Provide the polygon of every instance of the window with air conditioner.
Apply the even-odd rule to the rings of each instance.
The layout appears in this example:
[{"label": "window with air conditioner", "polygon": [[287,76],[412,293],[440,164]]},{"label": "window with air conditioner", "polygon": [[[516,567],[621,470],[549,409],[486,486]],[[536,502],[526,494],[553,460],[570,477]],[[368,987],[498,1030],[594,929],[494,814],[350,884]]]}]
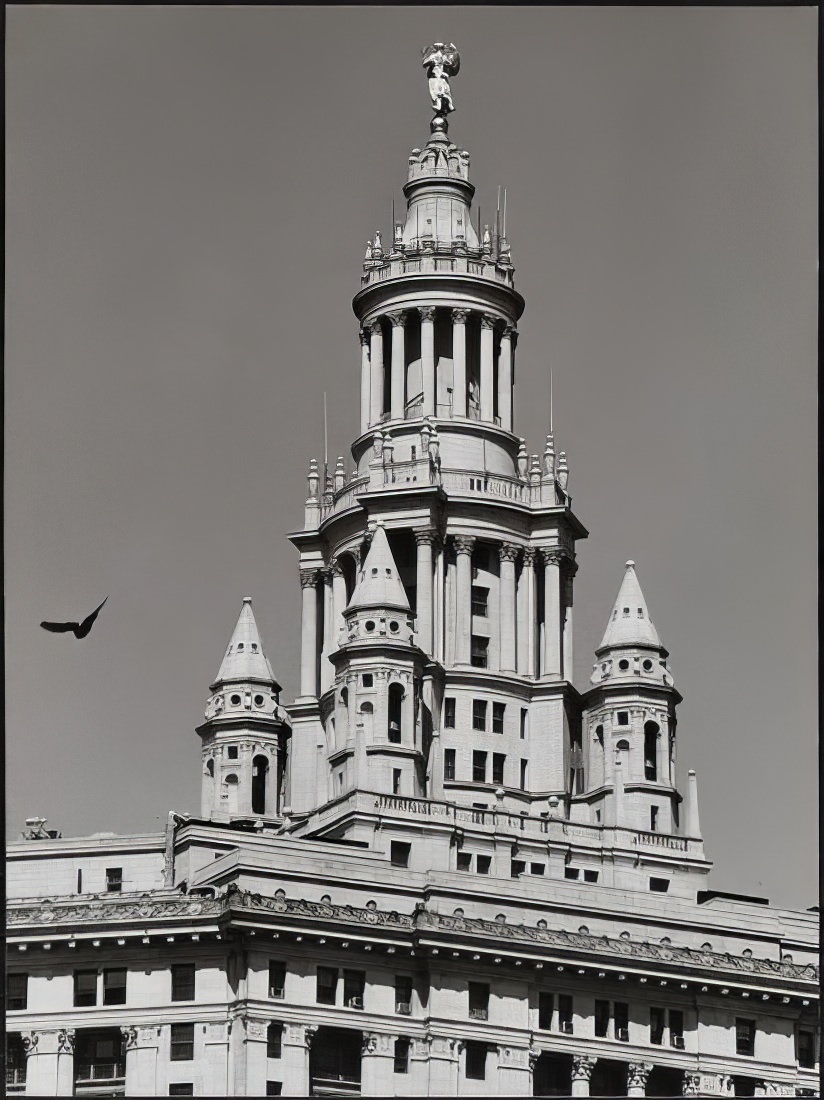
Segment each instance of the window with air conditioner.
[{"label": "window with air conditioner", "polygon": [[469,982],[469,1018],[476,1020],[488,1020],[489,1008],[490,988],[488,984],[483,983]]},{"label": "window with air conditioner", "polygon": [[396,975],[395,980],[395,1013],[401,1015],[411,1015],[411,1005],[412,999],[413,981],[410,976]]},{"label": "window with air conditioner", "polygon": [[344,970],[344,1003],[347,1008],[364,1009],[365,972],[357,970]]},{"label": "window with air conditioner", "polygon": [[278,960],[270,960],[268,970],[268,996],[273,999],[283,999],[285,995],[285,987],[286,965],[284,961]]},{"label": "window with air conditioner", "polygon": [[684,1018],[683,1011],[678,1009],[670,1009],[668,1013],[670,1042],[671,1046],[676,1049],[684,1049]]},{"label": "window with air conditioner", "polygon": [[614,1031],[615,1037],[618,1041],[629,1042],[629,1011],[627,1003],[615,1002],[613,1006]]}]

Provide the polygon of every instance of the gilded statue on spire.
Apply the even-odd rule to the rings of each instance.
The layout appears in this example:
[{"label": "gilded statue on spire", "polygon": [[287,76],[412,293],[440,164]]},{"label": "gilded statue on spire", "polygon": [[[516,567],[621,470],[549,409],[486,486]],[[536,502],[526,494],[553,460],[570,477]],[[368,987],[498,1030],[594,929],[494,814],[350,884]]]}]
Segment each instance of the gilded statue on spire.
[{"label": "gilded statue on spire", "polygon": [[422,51],[422,65],[427,70],[430,96],[433,108],[437,114],[444,116],[454,109],[448,77],[458,74],[460,66],[460,56],[453,43],[446,44],[437,42]]}]

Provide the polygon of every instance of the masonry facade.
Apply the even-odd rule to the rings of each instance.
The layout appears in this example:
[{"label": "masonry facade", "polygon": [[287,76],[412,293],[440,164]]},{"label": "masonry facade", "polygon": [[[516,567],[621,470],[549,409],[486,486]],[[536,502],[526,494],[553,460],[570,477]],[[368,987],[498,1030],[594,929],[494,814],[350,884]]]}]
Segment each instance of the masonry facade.
[{"label": "masonry facade", "polygon": [[[198,728],[202,790],[199,814],[171,813],[165,833],[64,839],[35,824],[9,851],[8,1091],[44,1095],[816,1095],[819,1063],[817,912],[795,912],[710,889],[693,771],[683,796],[675,782],[677,691],[667,652],[652,621],[633,562],[627,562],[586,691],[573,685],[575,546],[588,533],[572,510],[567,459],[549,432],[542,453],[530,455],[514,424],[517,324],[523,309],[504,226],[473,227],[469,155],[449,139],[446,109],[438,108],[426,144],[408,157],[406,218],[369,243],[354,307],[359,342],[360,422],[349,471],[341,457],[331,474],[310,463],[303,529],[294,533],[302,595],[300,691],[288,707],[266,656],[250,600],[245,599]],[[430,60],[450,53],[436,43]]]}]

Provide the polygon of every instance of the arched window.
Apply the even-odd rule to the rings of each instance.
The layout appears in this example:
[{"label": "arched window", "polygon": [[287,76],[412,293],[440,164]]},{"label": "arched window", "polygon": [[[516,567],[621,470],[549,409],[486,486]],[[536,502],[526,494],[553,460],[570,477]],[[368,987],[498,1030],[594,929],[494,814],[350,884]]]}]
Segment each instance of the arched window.
[{"label": "arched window", "polygon": [[389,685],[388,716],[388,740],[392,743],[402,743],[402,705],[404,693],[402,685],[397,683],[393,683]]},{"label": "arched window", "polygon": [[238,810],[238,775],[231,773],[224,777],[224,784],[223,797],[226,803],[226,809],[231,813],[236,813]]},{"label": "arched window", "polygon": [[267,757],[263,755],[256,755],[252,762],[252,813],[263,815],[266,811],[266,786],[269,764]]},{"label": "arched window", "polygon": [[645,779],[653,781],[658,779],[657,762],[657,744],[659,732],[659,726],[655,723],[649,720],[644,727],[644,757]]},{"label": "arched window", "polygon": [[347,686],[341,689],[341,701],[344,707],[347,708],[349,699],[348,698],[349,695]]},{"label": "arched window", "polygon": [[600,747],[603,748],[604,746],[604,726],[599,724],[596,728],[595,732],[596,738]]},{"label": "arched window", "polygon": [[616,749],[622,751],[629,751],[629,743],[626,739],[622,739],[617,742]]},{"label": "arched window", "polygon": [[206,765],[206,773],[210,778],[214,778],[214,762],[212,758],[208,758]]}]

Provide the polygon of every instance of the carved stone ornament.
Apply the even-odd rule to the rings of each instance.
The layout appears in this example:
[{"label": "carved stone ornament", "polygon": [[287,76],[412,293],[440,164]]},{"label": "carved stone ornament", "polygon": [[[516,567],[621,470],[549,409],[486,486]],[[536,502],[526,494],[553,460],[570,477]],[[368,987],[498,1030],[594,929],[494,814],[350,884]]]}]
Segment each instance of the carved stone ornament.
[{"label": "carved stone ornament", "polygon": [[499,556],[501,561],[516,561],[520,549],[517,545],[508,543],[501,543],[498,548]]},{"label": "carved stone ornament", "polygon": [[541,547],[540,550],[545,566],[550,565],[560,567],[564,561],[566,556],[562,549],[555,547]]},{"label": "carved stone ornament", "polygon": [[58,1041],[58,1052],[61,1053],[73,1054],[75,1041],[75,1029],[63,1029],[58,1032],[57,1043]]},{"label": "carved stone ornament", "polygon": [[424,528],[420,529],[415,529],[414,533],[415,538],[417,545],[424,544],[434,545],[438,538],[437,532],[431,528]]},{"label": "carved stone ornament", "polygon": [[773,1081],[764,1081],[765,1094],[768,1096],[793,1096],[795,1093],[794,1087],[789,1084]]},{"label": "carved stone ornament", "polygon": [[627,1069],[628,1074],[627,1079],[627,1083],[629,1087],[645,1089],[647,1079],[654,1066],[650,1063],[629,1063]]},{"label": "carved stone ornament", "polygon": [[449,81],[449,77],[457,74],[460,68],[460,56],[454,45],[437,42],[422,51],[422,64],[427,72],[430,98],[432,107],[439,115],[445,115],[454,110]]},{"label": "carved stone ornament", "polygon": [[528,547],[523,550],[523,566],[531,568],[534,567],[538,551],[534,548]]},{"label": "carved stone ornament", "polygon": [[318,571],[314,569],[300,569],[300,579],[301,587],[304,588],[312,587],[317,583]]},{"label": "carved stone ornament", "polygon": [[682,1096],[700,1096],[701,1078],[700,1074],[685,1071],[682,1088]]},{"label": "carved stone ornament", "polygon": [[465,324],[471,310],[459,308],[452,309],[452,319],[454,324]]},{"label": "carved stone ornament", "polygon": [[136,1047],[138,1043],[138,1033],[137,1028],[132,1025],[120,1026],[120,1030],[123,1037],[123,1045],[126,1050],[132,1049]]},{"label": "carved stone ornament", "polygon": [[359,337],[361,345],[365,346],[369,344],[370,340],[370,336],[369,332],[365,329],[359,329]]},{"label": "carved stone ornament", "polygon": [[459,535],[454,537],[454,546],[457,554],[464,554],[471,555],[475,542],[475,537]]},{"label": "carved stone ornament", "polygon": [[407,317],[406,313],[401,311],[402,312],[392,312],[387,315],[393,327],[403,327],[406,325]]},{"label": "carved stone ornament", "polygon": [[304,1029],[304,1040],[306,1048],[310,1049],[316,1033],[318,1030],[318,1025],[307,1025]]},{"label": "carved stone ornament", "polygon": [[496,319],[493,315],[487,314],[482,314],[481,319],[481,329],[494,329],[496,323]]},{"label": "carved stone ornament", "polygon": [[589,1081],[596,1062],[595,1058],[583,1055],[573,1055],[572,1068],[572,1081]]},{"label": "carved stone ornament", "polygon": [[364,1033],[362,1039],[362,1046],[361,1051],[362,1055],[371,1055],[377,1053],[378,1041],[378,1035],[373,1033]]},{"label": "carved stone ornament", "polygon": [[33,1031],[21,1033],[21,1040],[26,1057],[36,1054],[39,1041],[39,1033]]},{"label": "carved stone ornament", "polygon": [[542,1052],[539,1048],[531,1047],[527,1050],[529,1069],[531,1073],[535,1071],[536,1064]]},{"label": "carved stone ornament", "polygon": [[417,308],[420,315],[421,322],[433,322],[435,315],[435,306],[425,306]]},{"label": "carved stone ornament", "polygon": [[267,1021],[251,1019],[246,1018],[245,1025],[247,1039],[256,1040],[265,1040],[267,1036]]}]

